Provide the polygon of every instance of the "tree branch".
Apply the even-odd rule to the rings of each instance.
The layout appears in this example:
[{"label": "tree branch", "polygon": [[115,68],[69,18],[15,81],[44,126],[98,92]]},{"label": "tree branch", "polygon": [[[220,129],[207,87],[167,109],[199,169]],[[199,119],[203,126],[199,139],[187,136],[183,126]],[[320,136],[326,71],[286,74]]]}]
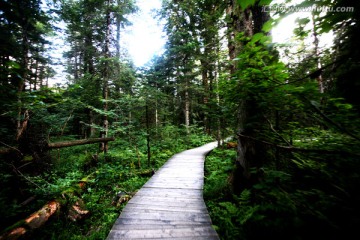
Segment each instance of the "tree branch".
[{"label": "tree branch", "polygon": [[289,146],[277,145],[277,144],[261,140],[248,136],[240,134],[236,134],[239,138],[243,138],[258,142],[263,144],[285,150],[293,152],[305,152],[314,153],[333,154],[348,154],[353,155],[360,156],[360,154],[356,153],[350,153],[352,152],[334,150],[318,149],[296,148],[298,147]]},{"label": "tree branch", "polygon": [[20,153],[21,156],[23,156],[22,152],[18,149],[9,145],[5,144],[5,143],[0,141],[0,143],[7,147],[8,148],[1,148],[0,150],[0,154],[2,154],[9,153],[13,151],[18,151],[16,152]]},{"label": "tree branch", "polygon": [[327,116],[315,105],[310,101],[307,99],[305,100],[308,100],[315,111],[320,114],[322,118],[326,120],[326,122],[327,122],[333,125],[339,129],[341,131],[345,133],[355,139],[359,141],[360,141],[360,138],[350,132],[346,129],[342,127],[342,126],[335,122]]},{"label": "tree branch", "polygon": [[335,66],[333,65],[339,62],[343,60],[342,59],[338,59],[338,60],[332,62],[316,70],[315,71],[308,74],[301,78],[290,81],[273,86],[274,88],[282,85],[286,85],[297,82],[302,81],[309,78],[313,78],[320,73],[320,75],[322,71],[331,66]]},{"label": "tree branch", "polygon": [[291,144],[280,134],[274,129],[272,124],[268,118],[264,115],[263,115],[267,122],[268,122],[271,129],[276,135],[280,138],[289,146],[291,146]]}]

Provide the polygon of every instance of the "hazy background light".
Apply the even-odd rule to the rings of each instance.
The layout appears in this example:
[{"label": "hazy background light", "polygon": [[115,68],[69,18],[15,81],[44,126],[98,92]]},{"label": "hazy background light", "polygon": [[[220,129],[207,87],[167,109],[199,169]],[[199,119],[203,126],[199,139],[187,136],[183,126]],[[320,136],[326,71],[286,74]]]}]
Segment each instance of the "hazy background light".
[{"label": "hazy background light", "polygon": [[[134,24],[131,26],[126,27],[123,37],[123,43],[134,62],[135,66],[139,67],[145,64],[155,55],[162,55],[166,41],[165,33],[162,31],[163,27],[155,17],[154,10],[159,10],[161,7],[161,0],[138,0],[137,3],[140,9],[138,13],[130,17],[130,21]],[[311,12],[294,12],[285,18],[275,27],[271,30],[273,42],[277,43],[287,43],[291,45],[293,42],[294,35],[293,30],[297,27],[296,22],[296,18],[307,18],[311,19]],[[320,41],[320,47],[329,46],[332,44],[333,37],[332,32],[328,34],[325,34],[319,37]],[[314,40],[310,32],[307,42],[310,43]],[[292,0],[293,5],[301,3],[303,0]],[[283,0],[274,0],[271,4],[278,4],[283,2]]]},{"label": "hazy background light", "polygon": [[[273,42],[283,44],[283,43],[290,44],[294,43],[294,39],[295,35],[293,31],[298,27],[296,20],[299,18],[306,18],[311,19],[305,29],[310,31],[310,33],[306,40],[307,45],[308,44],[313,42],[312,27],[312,13],[303,11],[304,12],[298,11],[300,12],[292,12],[287,16],[280,21],[271,31]],[[328,32],[330,33],[323,34],[319,36],[319,47],[330,47],[333,43],[333,32]],[[291,5],[294,6],[304,1],[302,0],[292,0],[287,6]],[[276,4],[282,4],[285,0],[273,0],[271,5]],[[323,14],[325,13],[320,13]]]},{"label": "hazy background light", "polygon": [[[298,13],[294,13],[286,17],[280,21],[278,25],[276,25],[271,31],[271,35],[274,43],[285,43],[290,44],[294,43],[294,39],[295,35],[293,30],[298,27],[295,21],[299,18],[307,18],[311,20],[305,28],[305,30],[311,30],[308,36],[305,40],[307,44],[313,43],[314,39],[312,29],[311,13],[305,12],[300,12]],[[325,33],[318,35],[319,41],[319,47],[330,47],[333,43],[333,39],[334,37],[331,31],[329,33]]]},{"label": "hazy background light", "polygon": [[[161,8],[161,0],[137,0],[137,4],[139,8],[139,12],[129,17],[129,21],[132,22],[132,26],[127,26],[122,30],[121,39],[121,47],[127,50],[136,67],[142,67],[151,60],[154,55],[161,55],[164,51],[164,47],[166,43],[166,35],[163,31],[163,25],[157,17],[155,11],[160,10]],[[293,40],[294,35],[293,31],[297,26],[295,22],[296,18],[302,18],[306,17],[311,18],[311,12],[295,12],[283,19],[276,27],[271,30],[273,42],[278,43],[285,43],[291,45],[295,43]],[[54,67],[57,73],[49,82],[52,86],[56,83],[60,83],[64,84],[66,82],[65,69],[61,64]],[[61,41],[65,41],[61,35],[56,40],[58,46],[62,46],[55,50],[51,55],[63,63],[64,63],[64,59],[61,56],[66,48],[68,50],[68,46],[63,47],[65,43],[61,45]],[[333,38],[333,35],[330,33],[320,36],[320,46],[331,46]],[[308,37],[307,42],[311,44],[313,38],[311,34]],[[282,0],[274,0],[272,4],[284,2]],[[293,3],[298,3],[303,0],[294,0]]]},{"label": "hazy background light", "polygon": [[164,46],[166,42],[165,34],[163,32],[163,26],[159,23],[159,19],[156,19],[154,11],[161,9],[161,0],[138,0],[137,3],[139,7],[139,12],[128,19],[132,22],[132,25],[125,28],[125,33],[123,36],[123,43],[134,63],[138,67],[142,66],[148,62],[153,56],[157,54],[161,54],[164,50]]}]

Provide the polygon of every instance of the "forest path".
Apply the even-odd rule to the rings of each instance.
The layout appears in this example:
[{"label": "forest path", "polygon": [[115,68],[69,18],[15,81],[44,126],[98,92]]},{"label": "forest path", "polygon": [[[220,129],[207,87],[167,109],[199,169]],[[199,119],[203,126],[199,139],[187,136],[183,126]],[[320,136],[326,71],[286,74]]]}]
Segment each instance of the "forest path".
[{"label": "forest path", "polygon": [[202,146],[179,153],[170,158],[153,176],[136,194],[127,204],[108,235],[107,239],[165,239],[220,239],[213,227],[205,204],[203,199],[204,167],[205,155],[217,146],[217,142],[213,142]]}]

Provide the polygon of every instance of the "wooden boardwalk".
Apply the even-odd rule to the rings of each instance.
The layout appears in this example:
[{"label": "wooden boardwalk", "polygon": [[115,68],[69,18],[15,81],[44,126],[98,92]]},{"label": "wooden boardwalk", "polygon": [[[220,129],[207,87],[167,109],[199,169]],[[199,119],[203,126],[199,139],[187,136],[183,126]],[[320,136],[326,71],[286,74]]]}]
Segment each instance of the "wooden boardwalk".
[{"label": "wooden boardwalk", "polygon": [[214,142],[200,147],[179,153],[170,158],[136,194],[128,203],[115,223],[107,238],[108,240],[117,239],[205,239],[219,239],[218,235],[211,225],[211,221],[205,204],[203,199],[204,163],[205,155],[218,145]]}]

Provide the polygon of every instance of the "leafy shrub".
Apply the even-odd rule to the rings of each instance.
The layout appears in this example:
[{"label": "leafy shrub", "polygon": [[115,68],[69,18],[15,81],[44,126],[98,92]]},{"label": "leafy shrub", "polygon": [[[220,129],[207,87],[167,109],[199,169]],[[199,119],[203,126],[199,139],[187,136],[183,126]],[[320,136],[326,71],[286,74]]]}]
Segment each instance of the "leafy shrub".
[{"label": "leafy shrub", "polygon": [[227,155],[228,150],[217,149],[212,152],[206,160],[206,179],[204,189],[204,195],[213,223],[222,239],[260,239],[264,238],[279,239],[334,239],[345,238],[356,231],[356,226],[360,222],[358,201],[360,197],[356,188],[360,182],[360,176],[355,169],[359,168],[359,163],[351,156],[343,156],[331,155],[331,157],[315,154],[293,154],[293,159],[288,160],[287,167],[283,170],[275,170],[271,168],[262,168],[263,173],[258,182],[245,189],[238,195],[231,192],[231,182],[226,181],[232,174],[225,169],[232,167],[235,160],[235,155],[230,162]]}]

